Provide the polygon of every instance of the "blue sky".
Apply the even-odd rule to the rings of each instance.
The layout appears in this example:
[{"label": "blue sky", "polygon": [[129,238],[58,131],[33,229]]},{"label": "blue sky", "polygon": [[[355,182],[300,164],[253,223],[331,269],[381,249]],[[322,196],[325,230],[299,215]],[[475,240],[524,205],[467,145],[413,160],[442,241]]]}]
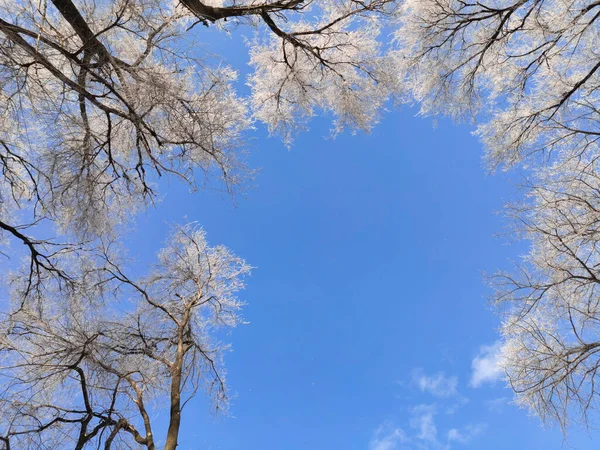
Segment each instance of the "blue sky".
[{"label": "blue sky", "polygon": [[[246,194],[234,201],[224,193],[208,190],[193,193],[172,180],[161,187],[162,202],[137,218],[129,239],[131,254],[147,265],[166,240],[171,224],[196,221],[205,228],[210,244],[224,244],[255,267],[240,298],[247,302],[242,315],[248,322],[223,338],[233,345],[226,359],[229,387],[234,397],[228,415],[215,416],[202,393],[185,407],[179,449],[186,450],[381,450],[520,449],[524,450],[593,449],[598,430],[571,429],[566,442],[558,428],[543,429],[539,420],[511,404],[512,394],[492,369],[499,319],[488,303],[484,274],[507,268],[528,250],[523,242],[512,243],[499,210],[516,195],[517,172],[490,175],[485,173],[482,147],[469,128],[441,118],[435,128],[431,120],[414,116],[417,110],[405,107],[387,112],[371,134],[343,134],[331,140],[328,121],[316,118],[289,150],[276,138],[270,138],[260,124],[249,143],[249,166],[260,170]],[[225,55],[241,72],[239,86],[243,91],[246,54],[239,38],[230,41],[199,26],[198,37],[212,42],[211,51]],[[168,408],[158,404],[153,417],[166,428]]]},{"label": "blue sky", "polygon": [[[185,450],[387,450],[513,449],[524,450],[593,449],[598,430],[571,429],[566,443],[558,428],[544,429],[538,419],[510,404],[512,394],[491,370],[499,321],[488,302],[484,274],[511,267],[511,263],[527,251],[526,243],[512,243],[500,212],[504,203],[516,197],[517,172],[485,174],[482,148],[470,129],[441,118],[435,128],[431,119],[415,117],[416,109],[405,107],[387,112],[371,134],[343,134],[331,140],[328,120],[314,119],[310,131],[300,134],[291,149],[286,149],[278,138],[270,138],[259,124],[250,142],[249,166],[260,170],[246,195],[235,202],[225,194],[209,190],[193,193],[172,180],[160,188],[164,199],[137,219],[129,239],[131,254],[149,265],[165,240],[172,224],[196,221],[205,228],[210,244],[224,244],[255,267],[241,298],[248,303],[242,314],[249,323],[224,336],[234,350],[226,356],[229,387],[234,396],[228,415],[215,416],[201,393],[185,408],[179,448]],[[224,56],[241,71],[239,85],[243,91],[246,53],[238,38],[230,40],[200,28],[197,37],[213,43],[211,50]],[[165,429],[168,409],[157,404],[154,419]]]},{"label": "blue sky", "polygon": [[[485,175],[480,144],[467,127],[441,120],[435,129],[431,120],[416,117],[409,107],[387,113],[372,134],[342,135],[331,141],[327,122],[315,119],[311,131],[300,135],[290,151],[259,127],[251,149],[250,166],[261,169],[247,195],[235,204],[227,196],[209,191],[191,194],[182,186],[171,184],[160,206],[139,219],[133,253],[148,255],[160,247],[171,224],[197,220],[206,230],[211,244],[225,244],[256,267],[242,296],[248,303],[243,315],[249,322],[225,338],[234,346],[227,358],[229,386],[235,395],[229,416],[213,416],[205,399],[200,396],[185,409],[180,449],[265,450],[528,449],[595,448],[591,439],[598,433],[572,430],[566,445],[558,429],[542,429],[539,420],[510,404],[511,393],[502,382],[485,379],[489,372],[473,372],[474,359],[484,368],[497,336],[499,321],[485,298],[489,293],[482,274],[507,267],[528,249],[523,243],[510,244],[503,219],[497,213],[515,194],[516,174]],[[485,380],[473,384],[474,376]]]}]

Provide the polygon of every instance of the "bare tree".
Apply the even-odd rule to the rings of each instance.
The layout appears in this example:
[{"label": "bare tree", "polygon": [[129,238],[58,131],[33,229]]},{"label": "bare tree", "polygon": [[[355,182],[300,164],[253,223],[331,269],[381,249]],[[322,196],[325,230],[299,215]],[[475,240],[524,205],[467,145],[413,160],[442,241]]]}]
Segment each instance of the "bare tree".
[{"label": "bare tree", "polygon": [[[241,320],[237,313],[242,305],[235,294],[243,287],[243,278],[250,270],[248,265],[225,248],[207,246],[203,230],[190,226],[177,229],[159,255],[159,262],[146,278],[134,281],[125,274],[122,265],[116,263],[109,245],[102,254],[80,256],[70,262],[79,268],[74,290],[65,292],[52,283],[46,284],[44,298],[36,305],[29,303],[6,315],[1,323],[0,356],[2,363],[0,399],[0,439],[5,449],[72,448],[161,448],[173,450],[177,445],[182,410],[188,400],[202,387],[208,391],[216,408],[226,408],[228,398],[221,358],[227,347],[214,339],[213,330],[223,327],[235,327]],[[152,404],[165,401],[169,406],[169,423],[164,443],[157,440],[151,417]]]}]

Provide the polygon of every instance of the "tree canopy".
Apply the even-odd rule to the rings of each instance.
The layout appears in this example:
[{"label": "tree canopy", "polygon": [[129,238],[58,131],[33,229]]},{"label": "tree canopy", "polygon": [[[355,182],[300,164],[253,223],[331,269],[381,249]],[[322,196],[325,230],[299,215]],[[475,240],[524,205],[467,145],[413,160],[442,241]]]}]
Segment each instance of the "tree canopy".
[{"label": "tree canopy", "polygon": [[[333,116],[332,132],[370,130],[389,101],[419,103],[423,115],[446,114],[456,119],[475,121],[491,168],[530,167],[529,197],[509,209],[532,248],[515,275],[497,274],[497,299],[504,307],[504,368],[521,404],[564,424],[573,415],[583,418],[596,403],[598,308],[597,213],[600,196],[597,176],[599,59],[597,53],[600,2],[585,0],[490,0],[482,3],[459,0],[278,0],[274,1],[124,0],[0,0],[0,251],[11,256],[10,242],[24,243],[27,261],[10,275],[11,310],[5,312],[0,347],[7,386],[1,399],[0,437],[6,448],[50,448],[68,441],[83,449],[87,444],[156,447],[144,399],[162,395],[171,399],[170,422],[166,448],[175,448],[183,393],[193,394],[204,378],[218,407],[225,406],[226,390],[219,362],[221,347],[210,340],[213,327],[239,324],[237,312],[242,303],[234,297],[250,267],[223,247],[209,247],[201,230],[192,226],[177,227],[154,272],[140,279],[131,276],[118,241],[124,224],[158,198],[158,177],[173,177],[196,189],[215,179],[233,193],[249,176],[244,160],[252,127],[262,123],[288,145],[317,113]],[[246,40],[250,71],[247,95],[236,84],[237,70],[204,48],[204,27],[221,27]],[[59,392],[78,392],[80,404],[56,401]]]},{"label": "tree canopy", "polygon": [[[129,276],[132,268],[119,241],[129,219],[155,201],[159,176],[177,178],[195,189],[215,179],[233,193],[246,179],[247,135],[258,120],[288,143],[318,110],[334,114],[334,129],[370,129],[395,85],[391,59],[378,39],[379,27],[393,20],[393,0],[233,2],[118,0],[0,1],[0,231],[4,253],[16,261],[20,254],[8,245],[21,242],[28,253],[24,266],[14,268],[7,281],[13,306],[3,314],[1,345],[3,392],[1,398],[0,441],[8,448],[54,448],[71,444],[76,447],[157,447],[147,402],[161,397],[170,403],[169,424],[164,449],[176,448],[182,405],[204,384],[218,409],[227,407],[227,390],[220,360],[223,347],[211,338],[216,327],[237,325],[240,302],[234,297],[250,267],[223,247],[209,247],[201,229],[180,226],[160,255],[156,269],[144,278]],[[205,26],[252,31],[246,43],[253,73],[248,80],[252,94],[242,96],[233,84],[238,74],[222,58],[208,52],[201,41]]]},{"label": "tree canopy", "polygon": [[600,153],[598,142],[600,67],[597,51],[600,3],[593,1],[532,0],[472,2],[457,0],[406,0],[403,4],[396,38],[399,44],[399,69],[406,87],[419,103],[423,114],[446,114],[458,119],[475,120],[491,166],[508,168],[518,165],[529,169],[525,200],[508,207],[508,215],[515,220],[517,232],[531,243],[531,250],[513,274],[499,273],[492,280],[504,320],[503,367],[520,403],[544,419],[558,420],[564,428],[570,419],[586,421],[598,402],[597,383],[598,359],[598,243],[597,216],[599,197],[597,160]]}]

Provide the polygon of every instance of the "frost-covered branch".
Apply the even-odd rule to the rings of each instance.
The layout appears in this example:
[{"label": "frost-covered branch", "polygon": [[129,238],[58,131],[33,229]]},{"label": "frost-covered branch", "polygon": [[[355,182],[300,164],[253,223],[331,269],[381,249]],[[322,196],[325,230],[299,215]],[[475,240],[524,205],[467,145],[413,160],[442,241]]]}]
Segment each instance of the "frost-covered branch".
[{"label": "frost-covered branch", "polygon": [[[174,177],[197,189],[208,179],[218,178],[231,193],[249,177],[244,162],[246,136],[256,119],[265,123],[271,131],[281,134],[287,143],[317,110],[335,114],[335,128],[369,129],[376,120],[383,104],[397,87],[392,61],[386,54],[388,48],[376,39],[380,28],[392,22],[396,4],[391,0],[330,0],[319,2],[307,0],[281,0],[262,2],[119,0],[100,2],[93,0],[30,0],[0,4],[0,171],[0,219],[6,226],[0,236],[9,242],[20,238],[7,230],[26,224],[48,224],[71,245],[80,246],[114,233],[138,211],[152,204],[158,195],[157,180],[164,176]],[[203,49],[205,32],[193,27],[197,20],[244,34],[241,26],[256,37],[248,42],[254,74],[248,79],[253,92],[246,98],[236,92],[236,71]],[[35,225],[22,230],[26,236],[40,235]],[[15,217],[26,213],[25,221]]]},{"label": "frost-covered branch", "polygon": [[597,91],[600,81],[598,70],[600,66],[595,43],[599,24],[600,10],[598,2],[533,0],[470,2],[451,0],[405,0],[396,37],[399,47],[397,55],[400,72],[412,96],[420,101],[425,114],[445,113],[460,118],[477,116],[483,121],[478,130],[487,148],[491,166],[510,166],[532,155],[559,155],[563,153],[574,155],[597,150],[598,124]]},{"label": "frost-covered branch", "polygon": [[516,274],[498,274],[493,279],[497,302],[506,311],[502,332],[505,338],[503,365],[520,404],[534,411],[543,419],[557,420],[565,430],[569,420],[588,420],[589,412],[599,404],[597,386],[600,366],[600,340],[597,335],[600,323],[600,179],[597,159],[574,159],[541,170],[535,183],[530,187],[529,200],[522,205],[513,206],[508,212],[516,219],[517,229],[531,244],[531,250]]},{"label": "frost-covered branch", "polygon": [[595,1],[509,0],[470,1],[454,0],[404,0],[402,4],[395,35],[397,68],[407,90],[407,100],[418,100],[424,115],[444,114],[477,122],[477,132],[486,147],[488,164],[493,168],[520,165],[531,169],[527,201],[508,210],[521,236],[531,243],[531,251],[513,273],[502,273],[494,277],[497,300],[505,314],[504,333],[504,363],[508,378],[522,405],[531,409],[543,419],[557,420],[564,428],[569,420],[586,419],[598,401],[597,382],[599,329],[600,237],[598,233],[600,192],[598,158],[600,154],[598,143],[600,119],[600,56],[597,50],[597,40],[600,23],[600,3]]},{"label": "frost-covered branch", "polygon": [[[243,278],[250,270],[248,265],[225,248],[208,246],[203,231],[193,226],[178,228],[159,256],[159,262],[148,276],[135,282],[123,276],[114,276],[117,265],[122,275],[126,270],[108,250],[94,259],[76,259],[78,275],[71,290],[64,290],[51,283],[46,284],[37,303],[20,304],[20,290],[14,290],[15,308],[4,315],[0,325],[0,440],[6,448],[32,449],[43,448],[135,448],[135,444],[150,449],[161,447],[170,450],[176,449],[183,404],[203,384],[219,410],[227,406],[227,391],[222,356],[227,347],[214,339],[214,331],[222,327],[233,327],[242,321],[237,314],[242,305],[235,295],[243,286]],[[149,402],[163,397],[169,405],[170,422],[164,444],[157,442]]]}]

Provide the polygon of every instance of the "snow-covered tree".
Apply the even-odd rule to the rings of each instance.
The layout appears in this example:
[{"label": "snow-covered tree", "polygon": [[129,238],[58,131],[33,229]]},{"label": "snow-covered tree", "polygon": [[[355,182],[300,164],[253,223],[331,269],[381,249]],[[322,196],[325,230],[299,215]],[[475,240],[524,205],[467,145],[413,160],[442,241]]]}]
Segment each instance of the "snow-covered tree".
[{"label": "snow-covered tree", "polygon": [[[600,3],[590,0],[318,0],[0,0],[0,252],[12,254],[4,244],[23,243],[29,259],[12,283],[14,309],[8,317],[7,339],[21,327],[46,328],[75,295],[90,303],[73,309],[72,320],[86,322],[91,305],[110,305],[105,296],[121,297],[128,288],[138,296],[131,309],[138,314],[177,314],[170,309],[182,293],[169,284],[169,277],[134,282],[124,275],[106,243],[116,241],[122,225],[157,198],[157,178],[174,177],[196,188],[210,178],[219,180],[231,191],[244,182],[246,139],[256,123],[262,123],[288,145],[316,113],[333,116],[332,132],[371,128],[388,98],[419,102],[423,114],[446,114],[458,119],[476,119],[491,167],[537,164],[529,204],[515,209],[533,246],[520,277],[503,277],[497,298],[507,300],[505,360],[508,375],[523,404],[564,422],[573,403],[586,409],[596,401],[594,359],[594,271],[595,245],[591,209],[595,209],[598,144],[600,61],[598,50]],[[119,355],[107,347],[120,345],[104,335],[83,334],[70,342],[79,350],[98,345],[106,359],[105,368],[88,358],[71,364],[69,383],[82,388],[81,373],[96,380],[105,398],[119,397],[122,389],[135,401],[138,378],[126,380]],[[90,408],[45,410],[43,400],[30,401],[28,417],[46,416],[38,431],[69,424],[94,440],[109,426],[147,444],[153,440],[147,428],[136,427],[125,414],[115,422]],[[211,28],[219,29],[246,44],[251,70],[247,80],[251,93],[236,88],[237,73],[224,58],[209,51]],[[550,359],[541,358],[538,336],[554,336]],[[13,406],[21,403],[18,389],[9,389]],[[48,392],[66,383],[48,380]],[[155,345],[139,330],[143,346]],[[39,433],[11,434],[27,440]],[[139,399],[128,405],[141,414]],[[109,331],[113,324],[93,324]],[[165,357],[172,370],[177,360]],[[72,411],[84,414],[71,422]],[[154,328],[147,336],[162,336]]]},{"label": "snow-covered tree", "polygon": [[557,163],[540,171],[536,185],[531,188],[527,200],[520,205],[513,205],[509,211],[516,221],[518,232],[531,242],[531,249],[515,274],[499,273],[492,278],[497,300],[507,314],[501,330],[505,340],[502,355],[503,365],[511,386],[516,393],[518,403],[531,409],[543,419],[556,420],[565,430],[569,421],[586,421],[598,403],[597,385],[600,367],[600,169],[597,158],[586,158]]},{"label": "snow-covered tree", "polygon": [[[220,361],[223,346],[212,339],[216,326],[235,326],[240,305],[234,295],[249,267],[222,247],[208,247],[200,230],[180,228],[159,256],[159,265],[143,280],[125,274],[139,272],[122,259],[121,232],[128,221],[158,198],[158,177],[167,176],[188,184],[193,190],[216,178],[231,193],[246,180],[246,139],[257,121],[289,143],[317,112],[333,116],[333,133],[343,129],[369,129],[377,120],[382,104],[397,91],[393,60],[378,31],[394,21],[394,0],[222,0],[0,0],[0,248],[3,269],[9,264],[8,284],[13,305],[3,313],[0,335],[0,448],[6,448],[158,448],[149,412],[153,401],[166,398],[170,406],[170,422],[163,448],[176,448],[182,405],[204,383],[218,408],[225,406],[227,395]],[[220,29],[248,47],[250,95],[236,83],[237,71],[210,49],[211,34]],[[27,253],[20,267],[21,248]]]},{"label": "snow-covered tree", "polygon": [[[368,129],[377,119],[377,113],[396,85],[391,60],[378,40],[379,28],[392,21],[393,0],[325,0],[317,2],[300,0],[209,2],[194,0],[21,0],[0,2],[0,171],[0,231],[4,239],[24,243],[30,254],[32,274],[55,269],[55,258],[71,244],[85,242],[110,232],[156,198],[156,178],[167,174],[196,187],[210,175],[221,179],[230,190],[245,180],[243,159],[246,135],[256,120],[264,122],[272,132],[280,134],[288,142],[316,111],[330,112],[335,119],[334,129],[351,128]],[[220,57],[207,51],[205,26],[238,32],[241,44],[245,30],[252,73],[248,80],[252,93],[242,97],[235,89],[236,72]],[[65,241],[48,241],[33,238],[30,229],[46,220],[71,237]]]},{"label": "snow-covered tree", "polygon": [[474,2],[455,0],[405,0],[396,37],[400,48],[397,54],[400,73],[410,94],[420,102],[423,114],[445,113],[457,118],[472,118],[479,114],[481,122],[478,131],[486,146],[490,164],[510,166],[532,155],[568,154],[575,155],[595,150],[598,133],[598,89],[600,82],[597,48],[600,8],[598,2],[581,0],[492,0],[484,2]]},{"label": "snow-covered tree", "polygon": [[[177,228],[165,248],[158,254],[158,263],[144,279],[134,280],[128,276],[113,247],[108,244],[100,254],[70,254],[74,289],[65,294],[50,278],[44,284],[43,295],[37,303],[31,301],[22,305],[18,282],[12,289],[17,306],[0,321],[0,448],[9,449],[104,448],[160,448],[174,450],[177,445],[182,410],[188,400],[205,387],[217,408],[227,407],[227,390],[221,358],[227,346],[214,339],[214,331],[219,328],[236,326],[241,321],[238,312],[243,303],[235,297],[251,267],[223,246],[208,246],[203,230],[193,226]],[[155,404],[169,405],[168,430],[155,430],[152,409]]]},{"label": "snow-covered tree", "polygon": [[494,278],[501,311],[506,314],[502,332],[505,339],[503,365],[520,404],[529,408],[543,419],[556,419],[564,426],[569,419],[587,419],[600,398],[597,392],[600,342],[599,301],[600,235],[598,229],[600,200],[599,149],[597,140],[600,135],[600,57],[598,50],[600,31],[600,2],[585,0],[500,0],[478,1],[446,0],[404,0],[399,18],[400,24],[395,36],[397,43],[397,67],[411,99],[419,101],[423,115],[446,114],[460,120],[475,120],[478,124],[477,133],[485,144],[489,166],[509,168],[517,164],[530,167],[530,190],[524,203],[509,209],[523,236],[531,241],[531,250],[515,274],[501,274]]}]

